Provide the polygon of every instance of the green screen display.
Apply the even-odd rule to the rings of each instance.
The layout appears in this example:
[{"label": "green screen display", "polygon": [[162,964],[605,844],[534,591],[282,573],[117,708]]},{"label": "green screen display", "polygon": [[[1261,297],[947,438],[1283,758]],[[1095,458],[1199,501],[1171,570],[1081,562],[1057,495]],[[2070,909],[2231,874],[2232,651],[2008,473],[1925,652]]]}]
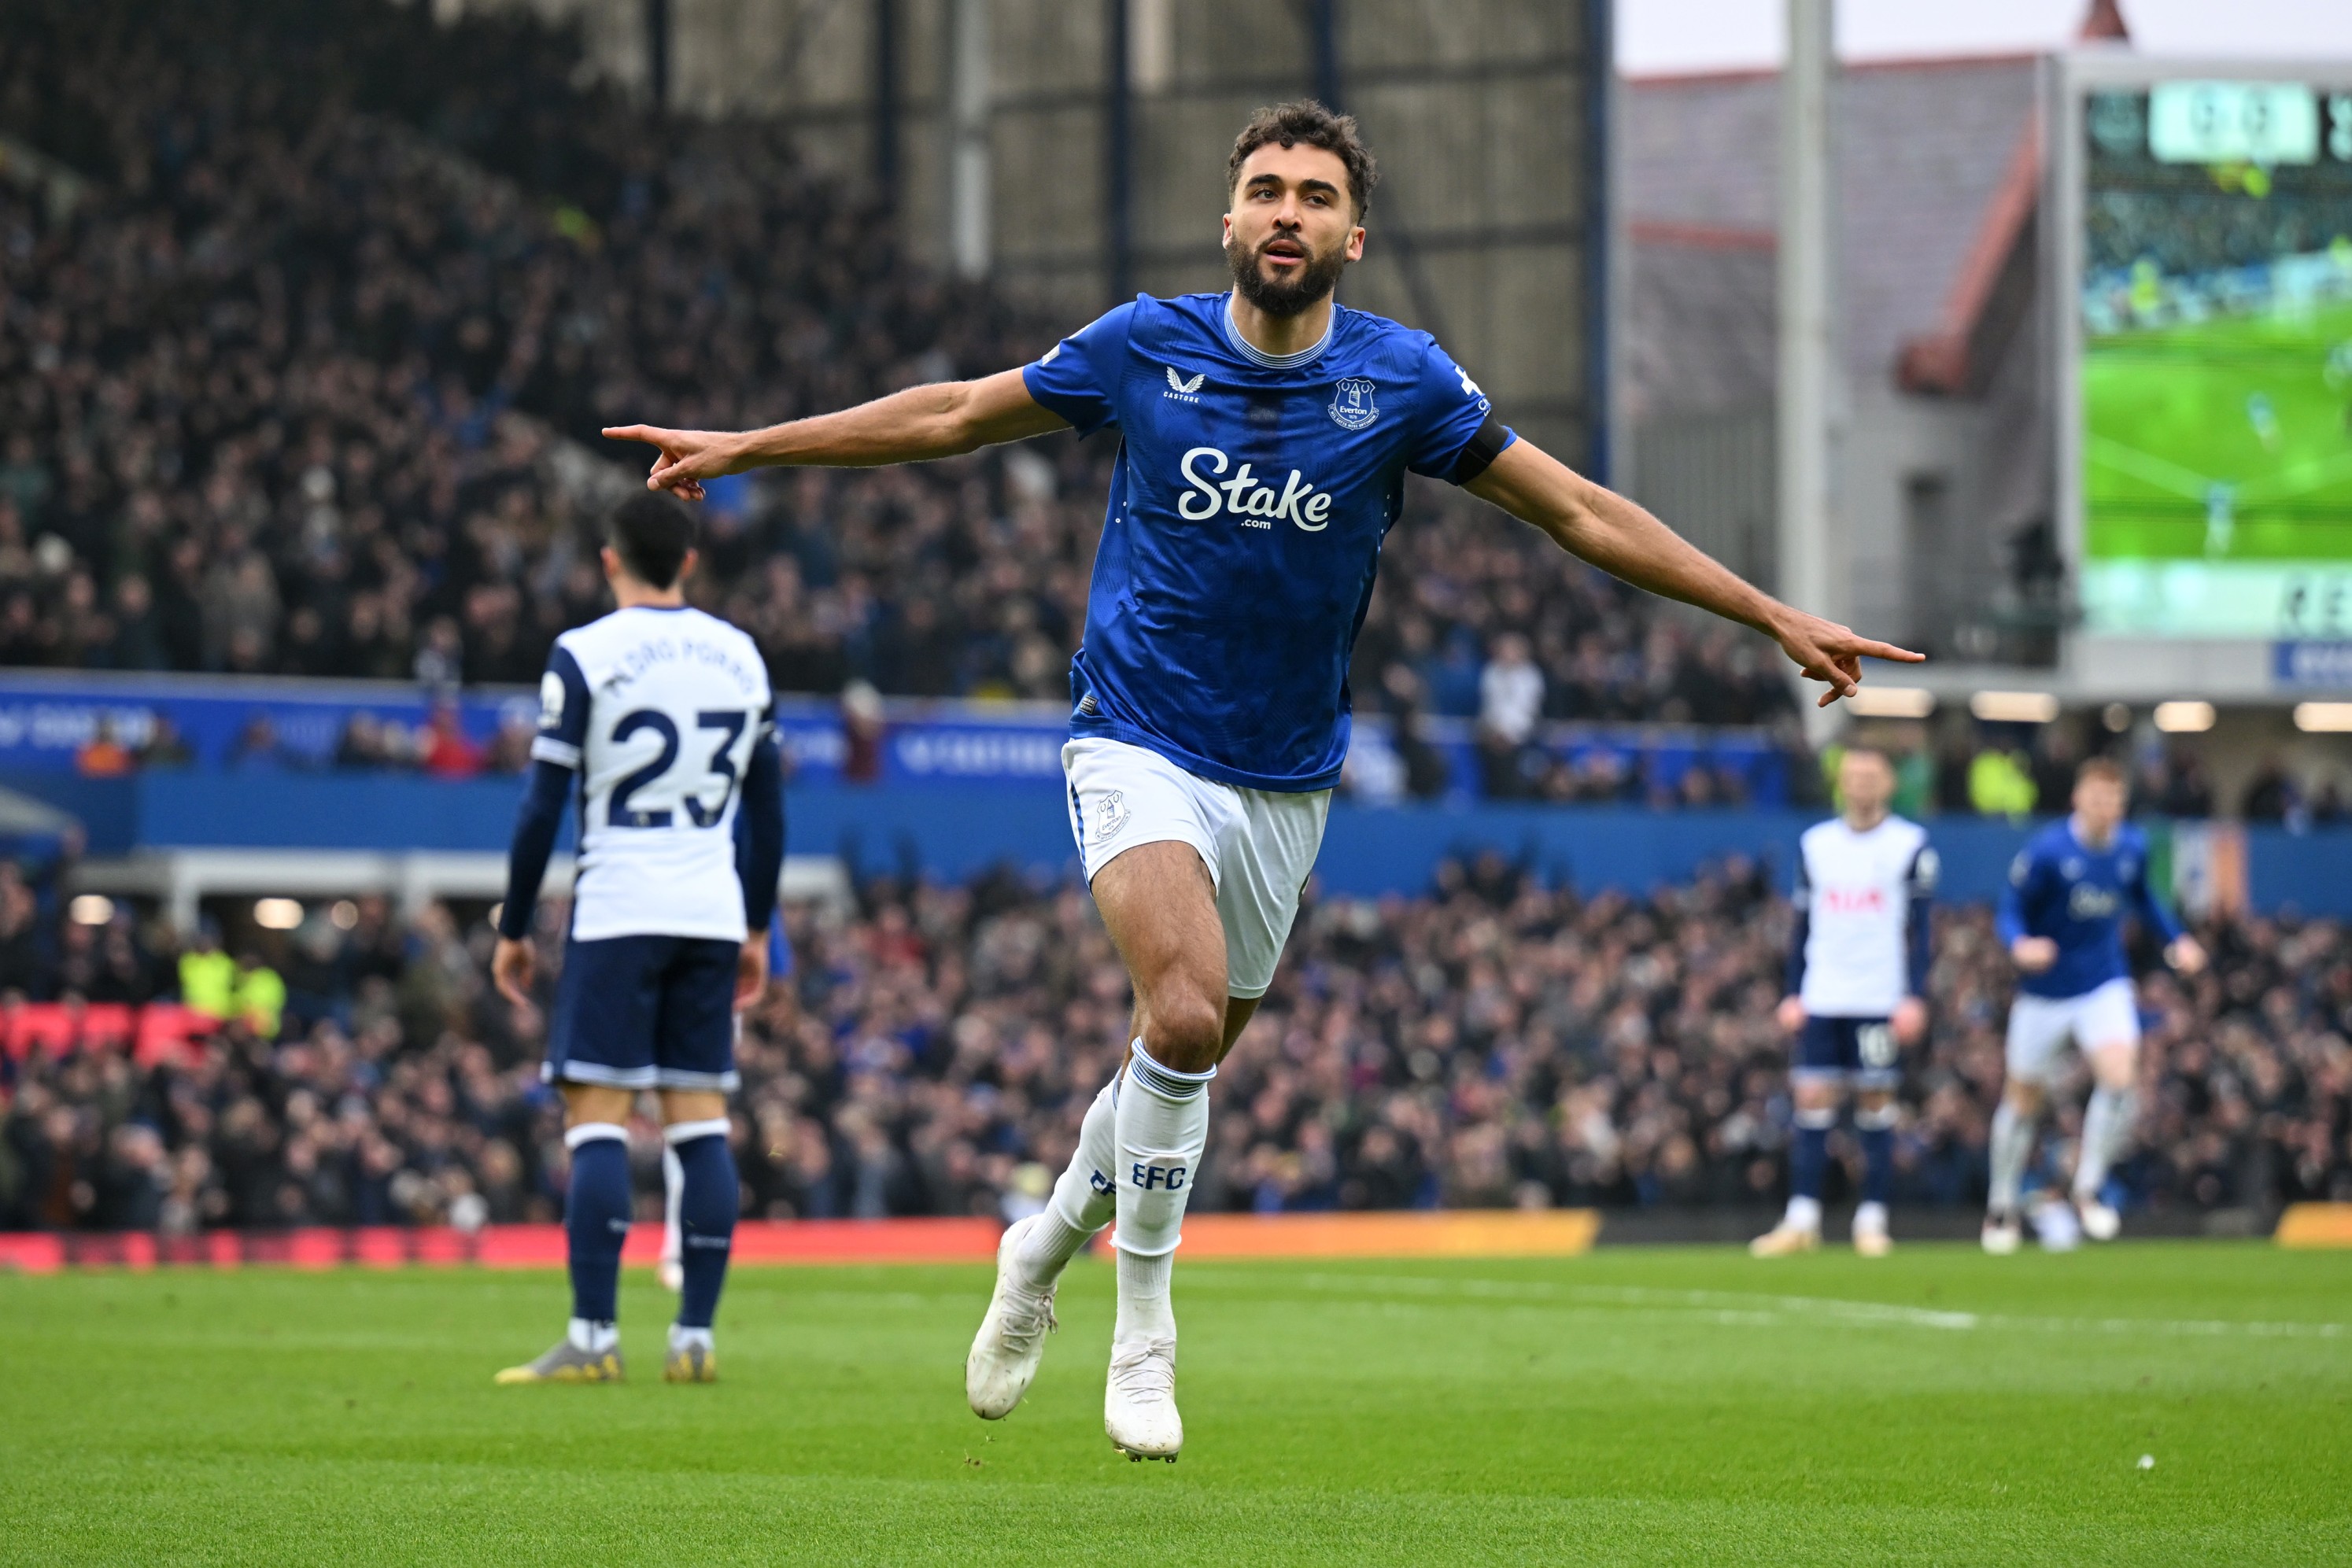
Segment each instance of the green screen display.
[{"label": "green screen display", "polygon": [[2280,639],[2352,636],[2352,89],[2207,81],[2089,93],[2084,99],[2084,271],[2080,280],[2083,530],[2080,583],[2086,632],[2104,634]]}]

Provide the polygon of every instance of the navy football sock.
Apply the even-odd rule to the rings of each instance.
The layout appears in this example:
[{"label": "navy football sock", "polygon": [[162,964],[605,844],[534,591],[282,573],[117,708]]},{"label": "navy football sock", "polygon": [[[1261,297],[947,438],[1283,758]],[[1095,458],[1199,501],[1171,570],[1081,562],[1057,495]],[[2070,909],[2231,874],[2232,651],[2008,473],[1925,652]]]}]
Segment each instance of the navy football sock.
[{"label": "navy football sock", "polygon": [[1820,1113],[1800,1111],[1790,1162],[1791,1191],[1795,1196],[1817,1201],[1821,1197],[1827,1161],[1827,1141],[1834,1113]]},{"label": "navy football sock", "polygon": [[1865,1165],[1863,1201],[1883,1205],[1890,1202],[1893,1181],[1893,1131],[1891,1126],[1872,1126],[1865,1124],[1857,1128]]},{"label": "navy football sock", "polygon": [[721,1118],[673,1125],[667,1131],[682,1170],[679,1200],[682,1287],[677,1323],[682,1329],[709,1329],[724,1282],[739,1207],[738,1174],[727,1136],[728,1120]]},{"label": "navy football sock", "polygon": [[567,1131],[566,1141],[571,1148],[571,1175],[566,1213],[570,1271],[573,1292],[573,1316],[592,1323],[609,1323],[616,1319],[617,1273],[632,1211],[632,1186],[625,1129],[611,1124],[584,1124]]}]

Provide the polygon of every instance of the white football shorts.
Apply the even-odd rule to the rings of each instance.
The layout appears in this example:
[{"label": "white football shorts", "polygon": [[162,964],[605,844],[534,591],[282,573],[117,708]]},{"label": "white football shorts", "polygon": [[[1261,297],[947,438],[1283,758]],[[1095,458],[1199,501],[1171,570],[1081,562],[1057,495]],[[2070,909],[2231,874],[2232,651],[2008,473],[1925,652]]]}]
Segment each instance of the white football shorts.
[{"label": "white football shorts", "polygon": [[2060,1052],[2071,1042],[2081,1051],[2118,1042],[2137,1044],[2141,1037],[2136,995],[2131,980],[2116,977],[2073,998],[2045,998],[2020,992],[2013,998],[2009,1018],[2005,1058],[2009,1076],[2028,1082],[2045,1082]]},{"label": "white football shorts", "polygon": [[1173,841],[1192,845],[1210,872],[1227,945],[1228,992],[1233,998],[1257,998],[1267,991],[1322,841],[1330,791],[1281,792],[1240,788],[1202,779],[1147,748],[1105,737],[1071,738],[1063,749],[1072,826],[1088,883],[1116,856],[1140,844]]}]

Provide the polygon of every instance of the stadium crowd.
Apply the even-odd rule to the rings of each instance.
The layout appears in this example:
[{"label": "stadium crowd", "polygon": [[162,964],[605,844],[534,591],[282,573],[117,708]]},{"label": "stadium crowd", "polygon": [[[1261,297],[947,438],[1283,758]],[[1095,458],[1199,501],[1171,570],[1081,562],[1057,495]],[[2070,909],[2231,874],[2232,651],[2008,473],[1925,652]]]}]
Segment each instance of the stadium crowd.
[{"label": "stadium crowd", "polygon": [[[1790,915],[1755,866],[1736,862],[1647,900],[1548,891],[1496,858],[1448,866],[1425,897],[1310,902],[1273,992],[1219,1075],[1213,1141],[1193,1203],[1202,1209],[1261,1210],[1447,1206],[1766,1204],[1780,1194],[1790,1120],[1783,1044],[1772,1026]],[[565,1177],[558,1103],[535,1077],[543,1015],[501,1002],[483,981],[490,928],[429,904],[404,925],[380,899],[316,908],[290,933],[255,932],[235,958],[203,940],[186,953],[121,908],[100,925],[59,921],[37,883],[0,863],[0,1017],[24,998],[131,1001],[200,988],[236,1020],[190,1060],[142,1068],[117,1049],[31,1052],[7,1061],[0,1124],[0,1226],[187,1230],[214,1226],[453,1223],[555,1218]],[[733,1119],[748,1214],[769,1217],[1026,1212],[1072,1149],[1081,1113],[1126,1040],[1127,982],[1084,894],[996,875],[957,887],[869,883],[852,909],[791,908],[796,969],[747,1020]],[[2193,982],[2150,978],[2146,1140],[2119,1176],[2134,1205],[2207,1209],[2352,1195],[2352,941],[2338,925],[2250,919],[2208,927],[2216,970]],[[1981,908],[1941,914],[1932,1043],[1907,1064],[1898,1148],[1898,1201],[1948,1206],[1979,1202],[2010,972]],[[641,1122],[635,1145],[643,1202],[658,1204],[657,1132]],[[551,950],[564,911],[549,904],[541,929]]]},{"label": "stadium crowd", "polygon": [[[510,16],[435,26],[424,6],[254,0],[199,11],[147,0],[30,0],[0,13],[0,130],[84,175],[72,188],[0,184],[0,664],[531,683],[552,637],[602,605],[572,443],[621,418],[740,427],[834,408],[909,383],[1016,364],[1051,339],[980,287],[940,280],[904,258],[872,193],[812,175],[772,127],[667,120],[580,79],[572,37]],[[814,473],[715,486],[702,596],[761,638],[781,690],[833,694],[859,679],[887,694],[1066,697],[1110,452],[1067,438],[1023,451],[871,475]],[[1757,645],[1695,635],[1606,580],[1432,487],[1418,487],[1369,627],[1359,686],[1391,710],[1485,716],[1491,664],[1539,672],[1501,707],[1509,727],[1548,716],[1770,723],[1790,706]]]}]

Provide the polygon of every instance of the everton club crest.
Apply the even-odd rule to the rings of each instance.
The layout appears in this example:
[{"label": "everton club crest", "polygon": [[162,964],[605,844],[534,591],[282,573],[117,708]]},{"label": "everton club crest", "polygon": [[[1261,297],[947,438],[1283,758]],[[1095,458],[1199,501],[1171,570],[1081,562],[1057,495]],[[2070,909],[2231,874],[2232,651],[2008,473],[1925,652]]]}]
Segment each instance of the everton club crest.
[{"label": "everton club crest", "polygon": [[1368,378],[1352,377],[1340,380],[1336,385],[1333,400],[1328,410],[1335,423],[1344,429],[1354,431],[1364,429],[1374,422],[1379,413],[1374,402],[1374,383]]}]

